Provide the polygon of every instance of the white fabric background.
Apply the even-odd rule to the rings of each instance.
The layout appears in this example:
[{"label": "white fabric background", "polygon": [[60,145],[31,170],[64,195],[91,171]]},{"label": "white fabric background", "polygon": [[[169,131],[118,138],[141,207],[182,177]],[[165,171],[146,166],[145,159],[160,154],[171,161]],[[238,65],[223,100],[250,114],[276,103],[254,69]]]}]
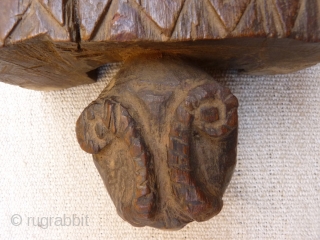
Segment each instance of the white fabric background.
[{"label": "white fabric background", "polygon": [[[235,173],[224,197],[224,208],[218,216],[204,223],[192,223],[177,232],[163,231],[150,228],[134,228],[117,216],[116,211],[104,187],[90,155],[82,151],[77,143],[75,135],[75,123],[82,110],[99,95],[105,84],[117,71],[119,65],[108,65],[109,73],[101,76],[101,81],[95,84],[54,92],[38,92],[0,83],[0,193],[0,239],[320,239],[320,167],[319,163],[320,149],[320,65],[293,74],[272,76],[241,76],[231,73],[217,76],[218,81],[230,87],[240,101],[239,116],[240,121],[239,132],[238,161]],[[28,218],[61,217],[74,215],[81,217],[88,216],[88,226],[49,226],[45,229],[26,222]],[[11,221],[12,214],[19,214],[22,218],[21,226],[12,226]]]}]

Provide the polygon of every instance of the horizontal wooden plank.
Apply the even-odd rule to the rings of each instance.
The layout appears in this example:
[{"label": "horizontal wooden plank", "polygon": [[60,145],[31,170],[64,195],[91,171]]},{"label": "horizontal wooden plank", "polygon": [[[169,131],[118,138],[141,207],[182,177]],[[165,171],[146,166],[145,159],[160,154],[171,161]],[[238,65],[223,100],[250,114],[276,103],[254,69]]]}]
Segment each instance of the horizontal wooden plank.
[{"label": "horizontal wooden plank", "polygon": [[144,54],[150,52],[163,52],[167,54],[176,54],[198,61],[203,65],[215,68],[235,68],[257,73],[284,73],[310,66],[320,61],[320,2],[316,0],[237,0],[233,1],[213,0],[203,0],[199,1],[189,0],[101,0],[97,1],[71,0],[15,0],[0,2],[0,81],[37,89],[58,89],[92,82],[91,76],[96,68],[108,62],[122,61],[135,54]]}]

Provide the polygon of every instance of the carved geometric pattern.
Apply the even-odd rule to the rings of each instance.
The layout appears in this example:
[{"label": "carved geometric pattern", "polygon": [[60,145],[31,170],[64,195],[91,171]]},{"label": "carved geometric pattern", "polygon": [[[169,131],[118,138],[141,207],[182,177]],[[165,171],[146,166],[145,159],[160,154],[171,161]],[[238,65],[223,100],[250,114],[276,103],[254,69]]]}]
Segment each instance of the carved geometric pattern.
[{"label": "carved geometric pattern", "polygon": [[[22,16],[20,16],[16,23],[10,32],[6,39],[6,43],[11,43],[23,40],[42,34],[48,34],[52,38],[58,41],[69,41],[69,34],[66,28],[60,25],[60,23],[47,8],[37,0],[33,0],[28,6]],[[10,7],[15,7],[14,5]]]},{"label": "carved geometric pattern", "polygon": [[170,36],[174,27],[181,10],[185,1],[186,0],[165,0],[161,1],[157,0],[141,0],[140,3],[142,10],[146,12],[146,13],[153,21],[157,23],[157,25],[161,28],[163,32],[166,36]]},{"label": "carved geometric pattern", "polygon": [[89,39],[93,33],[93,31],[100,25],[99,21],[108,11],[112,0],[101,0],[95,1],[79,0],[79,17],[81,21],[81,39],[84,40],[89,40]]},{"label": "carved geometric pattern", "polygon": [[250,2],[250,0],[231,0],[233,1],[227,0],[210,0],[211,3],[219,15],[225,26],[228,31],[230,31],[234,29],[239,22],[241,18],[245,12],[245,10]]},{"label": "carved geometric pattern", "polygon": [[236,36],[240,34],[247,36],[251,36],[253,33],[257,35],[275,37],[273,36],[284,37],[290,32],[290,23],[292,22],[292,18],[296,18],[296,11],[297,1],[289,5],[290,1],[284,4],[283,5],[282,0],[278,1],[272,1],[268,2],[261,0],[252,0],[248,5],[245,11],[237,25],[232,33],[232,35]]},{"label": "carved geometric pattern", "polygon": [[292,33],[293,37],[295,37],[298,39],[308,40],[313,42],[317,42],[319,41],[320,33],[320,1],[318,0],[304,0],[300,1],[300,7],[298,11],[298,15],[296,20],[293,26]]},{"label": "carved geometric pattern", "polygon": [[208,39],[212,38],[214,39],[223,38],[227,36],[227,32],[222,21],[216,11],[208,1],[200,1],[186,0],[176,24],[171,39],[175,40],[184,39],[194,39],[192,40],[201,39]]},{"label": "carved geometric pattern", "polygon": [[64,23],[64,18],[63,13],[64,15],[63,9],[64,11],[64,6],[63,2],[66,2],[63,0],[40,0],[48,10],[61,25],[65,24]]},{"label": "carved geometric pattern", "polygon": [[220,39],[228,37],[260,36],[275,37],[291,37],[305,40],[318,41],[320,36],[320,4],[318,0],[274,0],[270,1],[262,0],[203,0],[199,1],[189,0],[102,0],[96,1],[74,0],[14,0],[12,1],[0,1],[0,46],[4,44],[7,39],[11,43],[45,33],[55,41],[76,41],[74,30],[79,36],[77,41],[105,41],[112,40],[121,41],[140,40],[157,41],[209,39]]},{"label": "carved geometric pattern", "polygon": [[21,15],[25,12],[29,5],[29,1],[12,0],[10,1],[0,1],[0,45],[1,47],[4,43],[6,36],[9,35],[13,27],[20,21],[21,17]]},{"label": "carved geometric pattern", "polygon": [[109,10],[103,18],[100,25],[97,29],[95,35],[91,37],[92,40],[97,41],[115,40],[116,41],[128,41],[138,39],[151,39],[161,41],[162,37],[161,32],[161,28],[153,21],[150,18],[144,11],[141,11],[141,6],[134,0],[112,0]]}]

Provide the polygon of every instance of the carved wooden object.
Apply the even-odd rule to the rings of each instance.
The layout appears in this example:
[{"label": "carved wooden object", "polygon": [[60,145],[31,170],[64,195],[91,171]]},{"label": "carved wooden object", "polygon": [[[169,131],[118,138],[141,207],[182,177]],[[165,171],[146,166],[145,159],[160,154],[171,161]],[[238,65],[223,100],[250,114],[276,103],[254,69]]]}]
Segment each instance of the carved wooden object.
[{"label": "carved wooden object", "polygon": [[132,0],[14,0],[0,2],[0,81],[38,90],[60,89],[93,82],[99,66],[107,63],[125,61],[124,66],[95,102],[86,108],[77,122],[77,136],[82,149],[93,154],[94,160],[120,216],[135,226],[148,226],[167,229],[178,229],[193,221],[204,221],[218,213],[222,206],[222,196],[230,180],[236,161],[237,127],[237,100],[226,87],[219,86],[202,68],[236,69],[259,74],[285,73],[320,63],[320,0]]},{"label": "carved wooden object", "polygon": [[235,0],[231,1],[217,0],[101,0],[94,1],[76,0],[4,0],[0,2],[0,80],[9,83],[28,88],[44,90],[58,89],[93,82],[96,68],[106,63],[122,61],[133,55],[154,52],[163,52],[194,60],[205,66],[213,68],[234,68],[256,73],[285,73],[313,65],[320,61],[320,0]]},{"label": "carved wooden object", "polygon": [[83,150],[93,154],[94,161],[120,216],[135,226],[149,226],[160,228],[178,229],[192,221],[204,221],[219,213],[222,207],[222,196],[229,182],[236,162],[237,128],[237,111],[238,101],[226,87],[222,87],[203,71],[189,64],[171,58],[161,57],[157,59],[141,57],[127,62],[111,84],[99,97],[87,107],[78,119],[76,129],[78,140]]}]

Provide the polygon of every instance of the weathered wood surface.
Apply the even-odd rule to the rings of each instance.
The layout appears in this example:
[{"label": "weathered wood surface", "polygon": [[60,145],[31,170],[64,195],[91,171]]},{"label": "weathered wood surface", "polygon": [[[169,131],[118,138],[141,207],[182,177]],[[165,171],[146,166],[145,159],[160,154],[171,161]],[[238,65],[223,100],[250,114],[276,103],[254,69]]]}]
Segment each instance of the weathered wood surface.
[{"label": "weathered wood surface", "polygon": [[222,196],[231,178],[236,162],[237,131],[238,125],[237,111],[238,101],[226,87],[221,86],[206,73],[193,66],[171,58],[141,58],[129,61],[122,68],[113,81],[101,95],[84,110],[77,122],[77,138],[82,149],[93,154],[94,161],[120,216],[135,226],[150,226],[163,229],[178,229],[193,221],[205,221],[219,213],[222,207]]},{"label": "weathered wood surface", "polygon": [[121,61],[132,55],[151,51],[165,51],[191,58],[200,56],[199,52],[203,52],[203,59],[206,65],[217,67],[228,67],[260,73],[283,73],[303,68],[314,64],[320,61],[320,0],[236,0],[232,1],[218,0],[113,0],[10,0],[0,1],[0,80],[25,87],[37,89],[58,89],[92,82],[93,70],[106,62]]}]

